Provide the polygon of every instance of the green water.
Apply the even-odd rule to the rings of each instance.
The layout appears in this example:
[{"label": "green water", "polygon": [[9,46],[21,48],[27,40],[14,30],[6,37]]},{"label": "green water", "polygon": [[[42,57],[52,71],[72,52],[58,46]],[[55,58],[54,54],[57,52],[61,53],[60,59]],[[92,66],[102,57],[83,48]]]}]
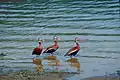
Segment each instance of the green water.
[{"label": "green water", "polygon": [[[60,71],[77,72],[81,74],[73,76],[70,80],[74,80],[74,78],[82,79],[83,78],[94,76],[98,76],[103,75],[107,73],[112,73],[116,71],[116,69],[120,68],[119,60],[120,62],[120,20],[119,9],[120,5],[119,4],[119,0],[51,0],[47,1],[41,0],[42,1],[34,0],[26,0],[26,2],[8,2],[0,3],[0,53],[4,53],[8,56],[0,57],[0,68],[1,74],[10,70],[31,69],[35,69],[36,65],[32,63],[32,50],[37,46],[38,46],[37,38],[41,36],[41,35],[44,37],[45,41],[43,44],[44,49],[48,47],[49,45],[53,44],[53,36],[56,35],[60,38],[59,45],[59,49],[53,55],[57,58],[53,62],[49,60],[43,59],[48,55],[41,55],[40,58],[41,60],[42,58],[43,70],[47,69],[56,71]],[[69,62],[65,62],[70,58],[62,56],[76,43],[74,43],[74,39],[75,37],[79,37],[86,40],[82,43],[79,43],[81,47],[81,49],[75,58],[78,59],[77,64],[75,63]],[[58,62],[59,65],[52,65],[50,64],[55,64]],[[79,62],[80,66],[80,70],[77,65]]]}]

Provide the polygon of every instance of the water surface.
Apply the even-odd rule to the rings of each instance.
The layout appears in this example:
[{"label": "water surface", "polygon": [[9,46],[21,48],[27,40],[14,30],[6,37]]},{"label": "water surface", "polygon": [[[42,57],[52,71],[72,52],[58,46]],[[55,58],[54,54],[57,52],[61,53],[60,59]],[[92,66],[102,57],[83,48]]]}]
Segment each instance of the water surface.
[{"label": "water surface", "polygon": [[[38,62],[39,61],[40,61],[39,66],[41,70],[45,70],[48,69],[51,71],[56,71],[77,72],[81,74],[77,75],[76,75],[68,79],[72,80],[75,78],[82,79],[87,77],[104,75],[106,74],[113,73],[118,69],[120,69],[120,63],[119,65],[120,57],[120,25],[119,21],[120,21],[119,9],[120,5],[118,0],[69,0],[71,1],[65,0],[59,0],[39,1],[29,0],[31,1],[13,3],[15,2],[9,3],[11,2],[0,3],[0,52],[5,54],[8,56],[1,57],[0,64],[0,68],[1,74],[5,73],[5,71],[14,70],[27,69],[34,69],[39,65],[33,64],[32,55],[32,50],[37,46],[38,46],[37,38],[41,36],[42,35],[46,41],[43,44],[44,49],[48,47],[49,45],[53,44],[53,36],[56,35],[60,38],[59,44],[60,48],[54,53],[54,57],[53,60],[47,58],[46,59],[47,55],[40,55]],[[71,61],[69,57],[64,57],[64,54],[75,44],[74,42],[74,38],[77,37],[81,37],[79,38],[86,40],[82,43],[79,43],[81,47],[81,49],[74,59],[76,61]],[[41,63],[44,66],[40,67]]]}]

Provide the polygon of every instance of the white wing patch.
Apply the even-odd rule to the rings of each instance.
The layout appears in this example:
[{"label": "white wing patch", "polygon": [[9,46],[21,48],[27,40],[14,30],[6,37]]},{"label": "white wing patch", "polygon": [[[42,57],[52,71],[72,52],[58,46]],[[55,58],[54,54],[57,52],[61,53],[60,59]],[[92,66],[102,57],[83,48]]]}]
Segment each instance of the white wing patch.
[{"label": "white wing patch", "polygon": [[77,49],[74,50],[68,53],[69,54],[70,54],[77,51]]},{"label": "white wing patch", "polygon": [[52,48],[50,48],[46,51],[54,49]]}]

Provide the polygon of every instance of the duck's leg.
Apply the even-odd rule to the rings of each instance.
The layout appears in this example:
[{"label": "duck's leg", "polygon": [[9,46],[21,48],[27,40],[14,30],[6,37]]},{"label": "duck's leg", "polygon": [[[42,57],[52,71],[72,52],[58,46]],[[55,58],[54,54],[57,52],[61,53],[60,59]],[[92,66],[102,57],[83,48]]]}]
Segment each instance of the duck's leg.
[{"label": "duck's leg", "polygon": [[51,52],[50,55],[51,56],[53,56]]},{"label": "duck's leg", "polygon": [[72,59],[72,55],[70,55],[71,60]]},{"label": "duck's leg", "polygon": [[74,58],[75,58],[75,56],[71,57]]}]

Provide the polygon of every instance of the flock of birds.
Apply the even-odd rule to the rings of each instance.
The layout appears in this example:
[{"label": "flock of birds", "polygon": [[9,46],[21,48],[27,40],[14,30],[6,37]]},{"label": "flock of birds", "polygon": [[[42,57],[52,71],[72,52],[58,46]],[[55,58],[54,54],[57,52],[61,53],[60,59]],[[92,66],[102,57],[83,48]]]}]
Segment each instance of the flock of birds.
[{"label": "flock of birds", "polygon": [[[46,50],[42,53],[50,53],[50,56],[54,55],[53,54],[59,47],[58,40],[59,42],[60,38],[56,36],[53,37],[54,43],[54,44],[45,49]],[[82,42],[82,41],[79,37],[75,37],[75,40],[76,46],[72,47],[64,56],[70,56],[71,57],[76,55],[80,49],[80,45],[79,45],[78,41]],[[39,46],[33,49],[32,55],[40,55],[41,54],[43,49],[42,42],[44,42],[44,39],[40,38],[38,38]]]}]

